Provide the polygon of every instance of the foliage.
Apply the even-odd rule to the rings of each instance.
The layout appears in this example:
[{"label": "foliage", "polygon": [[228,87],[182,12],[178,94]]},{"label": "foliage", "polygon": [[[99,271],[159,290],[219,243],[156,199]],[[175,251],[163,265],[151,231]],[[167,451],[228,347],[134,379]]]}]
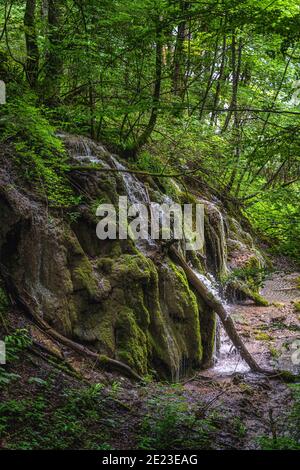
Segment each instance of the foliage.
[{"label": "foliage", "polygon": [[293,405],[288,417],[288,421],[287,426],[285,423],[281,433],[277,432],[273,433],[272,437],[266,435],[262,436],[258,439],[261,449],[266,450],[300,450],[299,437],[300,439],[300,383],[296,383],[291,385],[290,386],[293,397]]},{"label": "foliage", "polygon": [[[101,431],[96,432],[93,427],[94,423],[103,421],[106,414],[101,397],[101,391],[102,387],[97,384],[89,387],[85,387],[81,390],[67,389],[63,396],[58,396],[58,401],[55,405],[50,401],[53,384],[53,380],[36,385],[42,388],[33,401],[26,398],[19,400],[10,400],[0,404],[0,428],[2,436],[9,442],[6,448],[27,450],[38,449],[58,449],[85,448],[96,449],[101,447],[101,441],[105,445],[106,434]],[[11,440],[16,430],[20,431],[15,438]]]},{"label": "foliage", "polygon": [[76,204],[80,201],[74,194],[66,176],[66,172],[68,169],[67,156],[63,147],[61,140],[55,136],[55,130],[43,115],[43,110],[39,108],[34,104],[35,100],[31,95],[24,97],[16,97],[3,107],[0,107],[2,129],[1,142],[13,142],[17,156],[17,162],[21,174],[28,182],[42,193],[48,200],[51,205],[60,206],[66,206]]},{"label": "foliage", "polygon": [[[55,126],[78,134],[86,134],[135,159],[137,167],[153,171],[194,170],[193,182],[200,190],[209,188],[243,210],[257,231],[271,242],[272,250],[299,258],[299,85],[299,9],[296,1],[225,0],[220,3],[213,0],[199,2],[160,0],[81,1],[76,3],[71,0],[51,2],[43,8],[30,0],[12,3],[0,43],[0,78],[8,83],[8,105],[0,107],[3,137],[12,139],[18,151],[23,174],[33,181],[55,206],[69,206],[77,203],[65,173],[67,163],[59,139],[55,138],[50,122]],[[158,181],[166,191],[172,192],[172,187],[165,178]],[[8,12],[3,8],[0,15],[4,16]],[[30,9],[30,25],[26,14]]]},{"label": "foliage", "polygon": [[[6,359],[6,363],[9,364],[16,362],[20,357],[21,353],[26,350],[31,343],[31,340],[26,329],[16,329],[12,334],[5,336],[4,340],[5,344]],[[19,379],[20,377],[19,375],[5,370],[4,366],[0,366],[0,386],[2,386],[10,383],[11,381]]]},{"label": "foliage", "polygon": [[216,429],[209,417],[206,419],[198,419],[195,410],[191,409],[184,395],[177,390],[178,386],[175,386],[163,395],[154,396],[148,400],[148,411],[141,425],[138,449],[148,449],[189,448],[208,449],[214,433]]}]

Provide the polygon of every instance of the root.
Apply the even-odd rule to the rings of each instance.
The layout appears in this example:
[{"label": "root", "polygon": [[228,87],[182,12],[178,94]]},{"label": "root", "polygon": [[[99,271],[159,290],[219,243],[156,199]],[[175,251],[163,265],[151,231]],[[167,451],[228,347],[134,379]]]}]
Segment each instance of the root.
[{"label": "root", "polygon": [[33,315],[36,321],[46,334],[78,353],[82,355],[95,360],[97,365],[101,368],[109,371],[114,370],[123,374],[130,378],[134,379],[138,381],[144,380],[134,371],[127,365],[119,361],[97,353],[78,343],[77,343],[62,335],[52,328],[42,319],[36,315]]},{"label": "root", "polygon": [[36,323],[43,332],[51,338],[66,346],[81,355],[94,360],[96,365],[102,370],[112,371],[116,371],[128,377],[137,381],[142,382],[143,378],[136,373],[133,369],[126,364],[119,361],[97,353],[82,345],[76,342],[75,342],[59,333],[48,324],[41,316],[36,313],[36,308],[31,304],[36,302],[28,292],[23,289],[22,296],[21,296],[16,293],[16,289],[14,289],[14,296],[31,317],[35,320]]}]

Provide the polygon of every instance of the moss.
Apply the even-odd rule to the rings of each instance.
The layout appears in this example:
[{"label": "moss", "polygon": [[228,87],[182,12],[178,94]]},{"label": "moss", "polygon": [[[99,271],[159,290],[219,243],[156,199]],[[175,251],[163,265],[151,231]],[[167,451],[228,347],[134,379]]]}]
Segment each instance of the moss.
[{"label": "moss", "polygon": [[114,262],[113,258],[107,257],[103,257],[105,258],[100,258],[97,262],[97,268],[99,269],[106,274],[110,274],[111,273]]},{"label": "moss", "polygon": [[286,304],[279,302],[273,302],[272,305],[273,306],[280,309],[286,306],[284,305]]},{"label": "moss", "polygon": [[145,334],[138,325],[133,311],[129,308],[125,308],[118,313],[116,324],[116,335],[117,357],[122,361],[134,369],[140,374],[143,375],[147,373],[148,350],[147,345],[147,338]]},{"label": "moss", "polygon": [[254,301],[256,305],[261,306],[269,306],[269,302],[261,295],[255,292],[250,292],[249,297]]},{"label": "moss", "polygon": [[125,282],[133,279],[135,280],[142,281],[143,279],[146,281],[150,279],[152,270],[151,261],[146,258],[141,254],[133,255],[127,254],[123,254],[114,265],[112,275],[116,278],[123,278]]},{"label": "moss", "polygon": [[299,375],[295,375],[289,371],[283,370],[281,370],[279,375],[282,380],[287,383],[299,383],[300,377]]},{"label": "moss", "polygon": [[94,274],[92,266],[88,258],[84,257],[80,260],[78,265],[73,271],[73,280],[74,290],[86,290],[90,294],[91,298],[97,297],[98,289],[98,284]]},{"label": "moss", "polygon": [[255,339],[261,341],[270,341],[274,338],[266,333],[259,331],[255,331]]},{"label": "moss", "polygon": [[185,192],[180,192],[178,195],[179,202],[182,204],[197,204],[198,202],[197,198],[192,194],[184,191]]},{"label": "moss", "polygon": [[245,270],[259,270],[261,267],[260,262],[256,256],[252,255],[252,256],[248,258],[246,262],[245,262],[243,267],[244,267]]},{"label": "moss", "polygon": [[294,308],[297,312],[300,312],[300,299],[299,301],[295,301],[293,302]]},{"label": "moss", "polygon": [[99,357],[99,361],[100,365],[105,365],[109,364],[110,359],[109,358],[109,357],[103,354],[100,354]]},{"label": "moss", "polygon": [[162,359],[163,353],[167,351],[172,360],[173,374],[179,371],[180,375],[186,375],[194,367],[199,367],[203,355],[200,328],[198,306],[196,297],[189,285],[183,270],[170,261],[168,265],[162,266],[159,273],[161,316],[162,325],[159,327],[162,335],[160,341],[153,335],[155,339],[151,341],[155,349],[157,355]]},{"label": "moss", "polygon": [[276,348],[271,345],[269,347],[269,351],[272,357],[276,359],[277,358],[279,358],[281,354],[280,353]]}]

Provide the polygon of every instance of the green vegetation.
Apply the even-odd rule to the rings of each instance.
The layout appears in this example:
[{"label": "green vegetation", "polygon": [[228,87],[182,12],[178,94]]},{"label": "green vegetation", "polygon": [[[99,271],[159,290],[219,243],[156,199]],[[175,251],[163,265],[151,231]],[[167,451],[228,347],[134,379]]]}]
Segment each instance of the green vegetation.
[{"label": "green vegetation", "polygon": [[[180,267],[170,261],[167,244],[143,254],[131,240],[97,242],[94,229],[95,211],[100,202],[114,203],[125,188],[126,177],[116,168],[104,167],[114,153],[136,173],[155,202],[170,198],[179,203],[193,203],[205,198],[205,249],[185,254],[186,261],[203,274],[210,270],[228,293],[240,300],[251,299],[255,304],[266,308],[270,303],[258,293],[266,277],[265,260],[255,247],[263,243],[263,251],[291,257],[298,263],[300,255],[300,67],[300,0],[5,0],[0,3],[0,84],[6,82],[6,103],[0,103],[0,209],[5,221],[0,230],[0,271],[21,304],[32,312],[32,325],[39,312],[54,330],[100,353],[99,359],[88,371],[90,382],[98,373],[105,384],[86,384],[67,359],[52,356],[13,312],[23,307],[12,305],[0,281],[0,331],[6,343],[7,363],[0,367],[0,446],[9,449],[88,449],[107,450],[124,446],[124,435],[130,434],[131,446],[141,449],[207,449],[229,447],[222,433],[224,428],[239,447],[248,437],[248,429],[240,415],[226,408],[225,386],[216,383],[214,393],[223,398],[217,402],[223,413],[213,410],[214,402],[196,400],[187,387],[156,384],[153,379],[175,382],[213,364],[217,324],[212,307],[213,293],[201,296]],[[294,407],[287,436],[270,419],[270,435],[260,436],[259,445],[265,449],[299,449],[299,386],[294,384]],[[275,364],[280,354],[274,345],[278,328],[297,332],[299,326],[279,319],[244,336],[265,342]],[[107,367],[112,358],[129,366],[145,379],[146,386],[120,382]],[[232,383],[238,393],[255,400],[256,387]],[[91,157],[96,148],[101,156],[100,169]],[[298,381],[297,377],[286,371],[280,379]],[[294,301],[294,310],[300,311],[300,301]]]},{"label": "green vegetation", "polygon": [[292,304],[294,304],[294,309],[298,312],[300,312],[300,301],[296,301]]},{"label": "green vegetation", "polygon": [[300,446],[299,441],[300,436],[299,432],[300,428],[300,383],[290,385],[293,396],[293,400],[294,400],[291,412],[289,414],[288,419],[288,423],[284,425],[284,429],[281,431],[279,430],[280,422],[272,422],[272,426],[273,431],[270,436],[265,435],[259,438],[259,442],[261,449],[266,450],[300,450]]},{"label": "green vegetation", "polygon": [[[197,1],[143,0],[127,1],[56,1],[41,9],[40,1],[26,0],[12,3],[9,9],[3,6],[0,11],[5,26],[0,37],[0,78],[7,83],[7,104],[0,107],[1,142],[13,142],[22,174],[55,206],[72,206],[79,202],[67,176],[67,161],[60,141],[54,134],[55,129],[86,135],[105,143],[129,159],[135,167],[151,172],[183,174],[192,168],[194,181],[201,188],[210,188],[224,199],[232,211],[246,215],[258,234],[266,239],[273,251],[299,257],[300,240],[299,197],[299,104],[298,100],[299,12],[297,0],[274,2],[251,0]],[[167,178],[157,178],[158,184],[171,194],[174,189]]]},{"label": "green vegetation", "polygon": [[152,397],[148,402],[148,412],[141,425],[138,449],[152,449],[191,448],[210,448],[213,436],[216,429],[213,423],[213,416],[206,419],[198,419],[195,410],[189,408],[188,402],[176,385],[174,388],[163,394]]},{"label": "green vegetation", "polygon": [[[16,329],[13,333],[9,335],[4,337],[5,346],[6,354],[6,363],[10,365],[10,364],[15,362],[19,360],[20,356],[28,347],[31,343],[31,339],[28,334],[27,330],[23,329]],[[0,387],[10,383],[12,381],[19,379],[20,377],[19,375],[12,372],[5,370],[4,366],[0,366]]]}]

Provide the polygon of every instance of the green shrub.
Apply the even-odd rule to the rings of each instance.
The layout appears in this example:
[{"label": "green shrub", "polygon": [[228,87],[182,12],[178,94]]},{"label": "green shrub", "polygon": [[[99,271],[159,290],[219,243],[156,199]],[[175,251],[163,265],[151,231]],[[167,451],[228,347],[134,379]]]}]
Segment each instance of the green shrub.
[{"label": "green shrub", "polygon": [[13,142],[16,153],[16,162],[20,170],[20,174],[37,190],[46,197],[51,205],[63,207],[73,205],[79,202],[78,196],[75,196],[68,180],[66,171],[68,170],[67,155],[65,151],[61,140],[55,136],[55,130],[43,115],[43,110],[34,105],[34,97],[31,95],[25,95],[25,99],[17,97],[13,99],[6,105],[0,108],[1,125],[3,127],[1,139],[2,142]]}]

